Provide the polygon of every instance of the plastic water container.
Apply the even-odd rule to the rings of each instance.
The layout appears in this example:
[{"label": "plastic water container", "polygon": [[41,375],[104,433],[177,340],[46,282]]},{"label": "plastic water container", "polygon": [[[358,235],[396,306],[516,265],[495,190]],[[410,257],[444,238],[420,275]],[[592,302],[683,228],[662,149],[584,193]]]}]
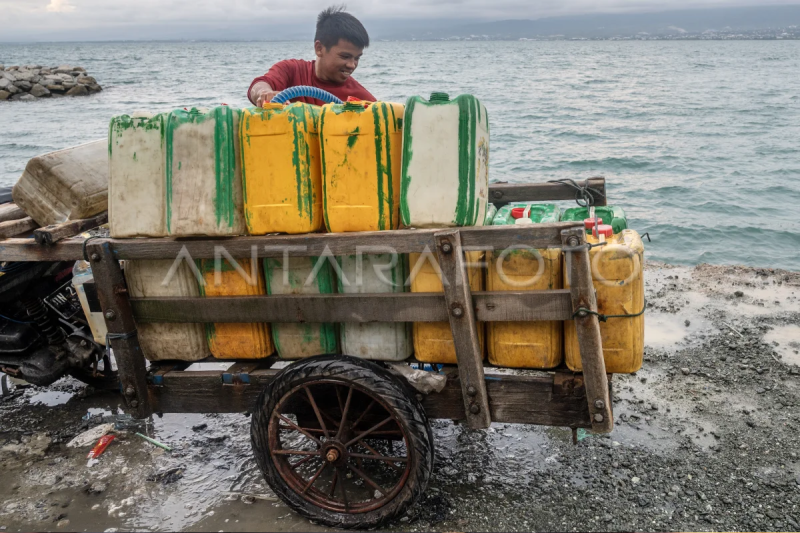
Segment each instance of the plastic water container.
[{"label": "plastic water container", "polygon": [[[264,260],[264,265],[267,293],[271,295],[306,294],[329,294],[334,292],[334,283],[330,264],[326,258],[315,276],[308,282],[320,258],[314,257],[289,257],[285,270],[282,259],[268,258]],[[274,323],[271,325],[274,344],[278,354],[283,359],[296,359],[316,355],[337,353],[337,337],[335,324],[327,323]]]},{"label": "plastic water container", "polygon": [[[130,297],[136,298],[159,297],[199,297],[198,281],[195,271],[195,264],[182,261],[176,264],[174,260],[135,260],[126,262],[124,272]],[[150,361],[171,360],[196,361],[210,356],[203,324],[191,323],[143,323],[137,325],[138,339],[145,357]]]},{"label": "plastic water container", "polygon": [[403,105],[384,102],[349,102],[344,104],[328,104],[323,106],[320,121],[320,137],[324,194],[324,213],[326,226],[330,232],[371,231],[395,229],[399,227],[400,175]]},{"label": "plastic water container", "polygon": [[76,262],[73,268],[72,284],[78,296],[85,317],[89,325],[94,341],[105,346],[106,341],[107,327],[101,310],[93,311],[90,308],[84,285],[85,283],[93,281],[93,276],[89,262],[81,260]]},{"label": "plastic water container", "polygon": [[[604,223],[611,225],[613,229],[613,233],[617,234],[627,228],[627,219],[624,211],[621,207],[611,206],[594,206],[595,215]],[[588,218],[592,218],[588,207],[575,207],[564,210],[561,221],[576,221],[581,222]],[[587,227],[587,235],[591,235],[591,230]]]},{"label": "plastic water container", "polygon": [[[421,322],[413,324],[413,339],[415,358],[422,362],[430,363],[453,364],[457,363],[456,351],[449,322]],[[409,268],[411,272],[411,292],[436,292],[440,293],[444,291],[435,251],[430,256],[416,253],[409,254]],[[466,252],[466,259],[470,264],[467,269],[470,287],[471,291],[482,291],[484,286],[483,273],[481,266],[471,266],[478,265],[484,258],[484,251]],[[484,332],[483,323],[477,323],[478,336],[482,352],[484,348]]]},{"label": "plastic water container", "polygon": [[483,224],[481,225],[492,225],[494,219],[498,211],[497,207],[493,204],[489,203],[487,209]]},{"label": "plastic water container", "polygon": [[165,128],[164,115],[139,112],[132,115],[122,115],[113,117],[110,122],[108,143],[109,197],[108,203],[110,232],[112,237],[121,238],[144,236],[158,237],[167,235],[166,220],[166,202],[164,166],[164,148]]},{"label": "plastic water container", "polygon": [[[491,322],[487,324],[488,357],[491,363],[503,367],[546,369],[560,365],[563,359],[563,321],[538,321],[534,322]],[[487,291],[550,290],[563,288],[562,259],[561,248],[547,249],[511,249],[507,251],[495,251],[487,271]],[[532,224],[558,222],[560,218],[560,209],[553,204],[539,204],[519,202],[500,207],[492,225],[500,226],[517,224],[520,220],[526,220]]]},{"label": "plastic water container", "polygon": [[34,157],[28,161],[24,171],[12,190],[12,200],[41,226],[61,223],[66,221],[86,218],[99,214],[107,209],[108,199],[108,158],[106,141],[100,140]]},{"label": "plastic water container", "polygon": [[[636,314],[642,311],[644,305],[643,254],[645,249],[637,231],[626,229],[605,239],[609,244],[591,249],[590,258],[594,285],[597,297],[598,312],[605,315]],[[600,323],[600,328],[606,369],[607,373],[632,373],[641,369],[644,347],[644,315],[632,318],[612,318]],[[581,371],[582,366],[574,321],[567,321],[565,328],[565,357],[567,366],[574,371]],[[570,286],[567,276],[567,261],[565,261],[564,278],[565,288]],[[587,235],[587,242],[597,243],[599,239]]]},{"label": "plastic water container", "polygon": [[[412,351],[411,332],[411,324],[399,322],[391,323],[340,323],[340,340],[342,353],[373,360],[400,361],[409,357]],[[392,254],[362,254],[360,266],[357,255],[337,257],[343,275],[338,280],[339,293],[350,294],[379,293],[405,293],[406,268],[404,255],[397,255],[392,267]]]},{"label": "plastic water container", "polygon": [[297,103],[286,105],[266,103],[263,108],[255,107],[243,110],[240,125],[240,139],[242,150],[242,177],[244,184],[244,212],[249,234],[260,235],[276,232],[294,234],[319,231],[323,227],[322,204],[322,185],[318,128],[320,108],[309,104]]},{"label": "plastic water container", "polygon": [[239,143],[239,128],[240,110],[227,106],[221,106],[210,110],[195,109],[171,111],[165,118],[166,125],[165,144],[165,191],[167,231],[169,235],[178,236],[202,235],[213,236],[242,235],[247,232],[244,218]]},{"label": "plastic water container", "polygon": [[[269,324],[257,322],[251,323],[210,323],[205,326],[209,349],[214,357],[220,359],[251,359],[266,358],[275,351],[270,334]],[[219,265],[219,269],[216,268],[216,260],[200,260],[200,267],[203,277],[204,285],[199,286],[201,295],[210,298],[222,296],[256,296],[266,294],[265,283],[262,275],[260,261],[256,261],[255,265],[249,260],[238,260],[236,266],[224,258]]]},{"label": "plastic water container", "polygon": [[451,100],[446,93],[433,93],[428,101],[416,95],[407,100],[404,117],[401,207],[402,222],[407,226],[421,228],[483,225],[487,208],[489,156],[489,123],[485,107],[472,95],[462,94]]}]

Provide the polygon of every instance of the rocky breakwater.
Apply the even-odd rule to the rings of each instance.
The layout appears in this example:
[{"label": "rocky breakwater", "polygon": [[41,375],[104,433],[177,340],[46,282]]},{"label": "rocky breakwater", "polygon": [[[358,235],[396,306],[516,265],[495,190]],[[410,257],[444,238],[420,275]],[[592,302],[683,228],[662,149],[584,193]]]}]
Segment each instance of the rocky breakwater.
[{"label": "rocky breakwater", "polygon": [[0,64],[0,101],[10,100],[29,101],[50,97],[77,96],[84,96],[98,92],[102,89],[93,76],[87,75],[86,70],[81,67],[65,65],[54,67],[44,67],[40,65],[15,66],[6,67]]}]

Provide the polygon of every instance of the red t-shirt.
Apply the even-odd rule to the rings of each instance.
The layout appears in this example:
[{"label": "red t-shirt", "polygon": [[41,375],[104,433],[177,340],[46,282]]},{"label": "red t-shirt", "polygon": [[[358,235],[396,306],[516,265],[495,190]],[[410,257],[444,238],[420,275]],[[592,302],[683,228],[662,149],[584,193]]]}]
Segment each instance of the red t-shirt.
[{"label": "red t-shirt", "polygon": [[[248,89],[248,99],[253,85],[259,82],[266,82],[277,92],[295,86],[312,86],[320,88],[333,94],[343,101],[352,96],[360,100],[376,102],[376,98],[354,79],[350,77],[344,84],[336,84],[318,79],[315,72],[315,61],[310,61],[294,59],[287,59],[279,62],[272,66],[265,75],[255,78]],[[324,102],[312,98],[300,97],[292,100],[323,106]]]}]

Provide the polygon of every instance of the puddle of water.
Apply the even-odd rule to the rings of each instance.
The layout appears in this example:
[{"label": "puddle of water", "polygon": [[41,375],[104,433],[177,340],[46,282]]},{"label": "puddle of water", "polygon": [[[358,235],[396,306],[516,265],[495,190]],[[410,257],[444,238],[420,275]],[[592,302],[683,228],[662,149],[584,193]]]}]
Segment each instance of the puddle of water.
[{"label": "puddle of water", "polygon": [[[677,314],[659,313],[648,313],[645,322],[645,346],[660,348],[666,348],[679,343],[688,337],[692,337],[699,333],[708,333],[713,327],[708,320],[696,314],[689,314],[685,313]],[[688,316],[689,326],[685,325]]]},{"label": "puddle of water", "polygon": [[800,325],[792,325],[777,326],[764,336],[764,341],[768,343],[778,342],[774,349],[782,356],[783,361],[786,363],[800,366]]},{"label": "puddle of water", "polygon": [[66,404],[74,395],[74,393],[64,392],[60,391],[48,390],[49,391],[40,392],[30,397],[29,402],[32,404],[42,404],[51,407]]}]

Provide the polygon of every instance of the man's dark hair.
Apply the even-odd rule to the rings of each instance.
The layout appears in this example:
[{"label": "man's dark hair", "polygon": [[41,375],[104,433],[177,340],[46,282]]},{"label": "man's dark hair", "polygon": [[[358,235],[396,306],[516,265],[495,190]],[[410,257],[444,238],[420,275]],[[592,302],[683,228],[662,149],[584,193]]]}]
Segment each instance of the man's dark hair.
[{"label": "man's dark hair", "polygon": [[315,39],[321,42],[327,50],[338,43],[340,39],[346,40],[358,47],[363,49],[369,46],[369,37],[367,31],[357,18],[345,11],[346,6],[341,5],[337,6],[332,6],[324,10],[318,15],[316,28]]}]

